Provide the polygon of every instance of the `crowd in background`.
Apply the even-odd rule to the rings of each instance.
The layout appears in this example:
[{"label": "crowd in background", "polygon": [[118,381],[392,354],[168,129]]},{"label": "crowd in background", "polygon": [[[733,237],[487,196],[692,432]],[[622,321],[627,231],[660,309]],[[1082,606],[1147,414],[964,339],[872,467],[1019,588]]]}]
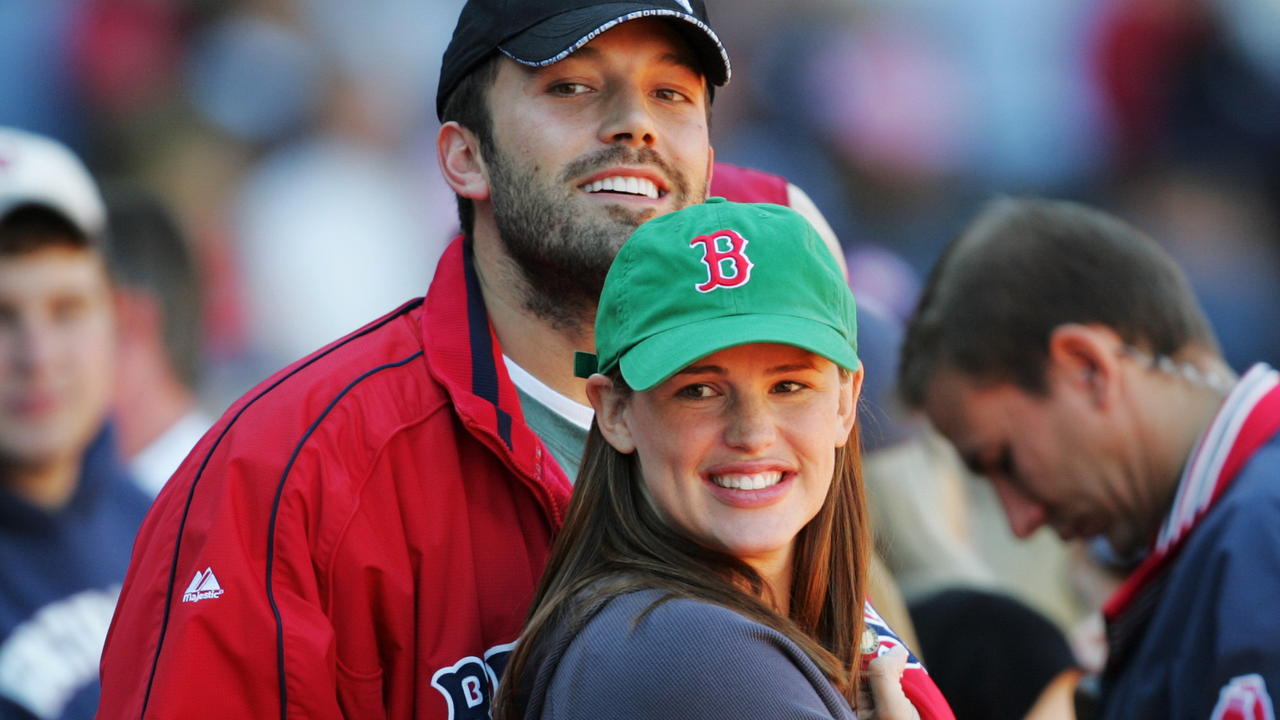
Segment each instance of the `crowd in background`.
[{"label": "crowd in background", "polygon": [[[1257,332],[1280,322],[1280,4],[1244,0],[708,0],[710,13],[733,58],[735,80],[717,95],[711,132],[718,159],[783,175],[811,196],[841,239],[858,303],[884,322],[886,343],[911,312],[922,280],[951,236],[992,196],[1032,194],[1080,200],[1126,218],[1161,241],[1187,270],[1232,366],[1240,372],[1258,360],[1280,365],[1280,333]],[[268,374],[426,290],[437,258],[458,229],[453,196],[438,175],[435,151],[435,80],[462,0],[48,0],[0,3],[0,123],[48,135],[71,145],[103,182],[126,180],[155,192],[173,210],[194,254],[203,304],[197,384],[205,411],[214,415]],[[981,560],[957,554],[956,578],[1011,589],[1072,634],[1080,663],[1097,665],[1096,608],[1110,586],[1047,531],[1015,547],[990,489],[940,461],[958,475],[919,492],[935,500],[947,538],[966,538]],[[909,602],[924,597],[947,579],[914,582],[885,550]],[[868,357],[869,374],[887,383],[893,372],[891,352],[881,369]]]},{"label": "crowd in background", "polygon": [[[783,174],[813,196],[853,259],[854,291],[898,318],[909,312],[918,280],[975,207],[995,194],[1039,194],[1083,200],[1124,216],[1162,240],[1189,269],[1234,368],[1280,357],[1280,339],[1250,331],[1280,320],[1280,231],[1274,209],[1280,194],[1280,12],[1274,4],[1229,0],[942,0],[711,1],[709,11],[733,56],[737,79],[717,97],[712,138],[720,159]],[[206,285],[206,397],[222,406],[259,378],[424,289],[438,254],[457,228],[452,201],[435,168],[433,95],[438,65],[461,3],[456,0],[184,0],[53,0],[0,5],[0,122],[46,134],[72,145],[99,176],[130,176],[156,188],[177,211],[195,244]]]}]

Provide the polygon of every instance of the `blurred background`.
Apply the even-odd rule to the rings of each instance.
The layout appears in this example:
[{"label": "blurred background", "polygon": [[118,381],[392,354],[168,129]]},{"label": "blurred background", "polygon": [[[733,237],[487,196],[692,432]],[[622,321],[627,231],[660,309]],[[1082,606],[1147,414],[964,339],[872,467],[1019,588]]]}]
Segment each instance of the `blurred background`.
[{"label": "blurred background", "polygon": [[[977,206],[997,194],[1039,194],[1083,200],[1120,214],[1156,236],[1184,263],[1220,334],[1228,360],[1239,370],[1258,360],[1280,361],[1280,223],[1280,1],[1267,0],[708,0],[709,10],[734,59],[735,81],[717,97],[712,137],[720,159],[783,174],[810,194],[836,230],[852,260],[857,296],[893,318],[909,312],[922,274]],[[177,213],[199,262],[204,300],[202,397],[213,413],[267,374],[425,290],[440,252],[457,227],[452,200],[435,167],[433,102],[438,65],[462,2],[446,0],[0,0],[0,122],[57,137],[79,151],[100,178],[137,180],[160,194]]]},{"label": "blurred background", "polygon": [[[859,303],[892,325],[909,315],[922,278],[947,242],[986,200],[1003,193],[1078,199],[1122,215],[1157,238],[1182,262],[1221,337],[1227,360],[1239,371],[1260,360],[1280,362],[1280,0],[706,0],[734,61],[734,82],[717,95],[712,135],[719,159],[784,175],[810,194],[843,241]],[[0,123],[51,135],[74,147],[103,182],[126,181],[157,193],[176,215],[197,262],[202,300],[199,393],[206,412],[216,414],[266,375],[425,291],[437,258],[457,229],[454,203],[436,168],[434,96],[439,64],[462,0],[0,0]],[[1051,566],[1035,553],[988,558],[1004,578],[1021,579],[1021,595],[1066,628],[1098,601],[1065,601],[1068,556],[1060,547]],[[975,544],[1009,547],[1008,532],[987,486],[970,483],[969,496],[981,498],[967,531]]]}]

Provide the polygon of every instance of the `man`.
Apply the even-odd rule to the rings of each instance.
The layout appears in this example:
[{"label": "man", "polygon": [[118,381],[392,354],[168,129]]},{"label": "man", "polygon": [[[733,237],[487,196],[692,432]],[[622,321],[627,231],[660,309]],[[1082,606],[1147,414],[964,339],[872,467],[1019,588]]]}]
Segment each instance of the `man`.
[{"label": "man", "polygon": [[1180,270],[1150,239],[1116,219],[1076,204],[1031,200],[1001,200],[990,206],[952,243],[934,270],[908,331],[901,364],[901,384],[908,402],[923,409],[974,469],[991,479],[1015,534],[1024,537],[1047,524],[1065,539],[1104,536],[1113,551],[1141,563],[1105,608],[1111,652],[1103,681],[1101,718],[1274,718],[1270,693],[1280,686],[1280,625],[1275,611],[1280,585],[1280,373],[1260,363],[1237,380],[1222,360],[1214,335]]},{"label": "man", "polygon": [[175,219],[152,193],[133,185],[115,185],[105,195],[112,242],[108,246],[110,271],[115,284],[117,351],[114,415],[120,446],[139,485],[153,498],[213,422],[199,406],[194,388],[197,381],[201,318],[200,291],[194,261]]},{"label": "man", "polygon": [[[576,441],[571,406],[586,400],[582,382],[573,377],[572,352],[592,349],[595,302],[614,253],[640,222],[704,199],[713,158],[708,138],[710,87],[728,81],[729,64],[698,0],[627,3],[472,0],[464,9],[441,70],[438,151],[442,173],[458,195],[463,233],[443,255],[426,299],[413,302],[279,373],[232,406],[171,478],[144,526],[104,655],[102,717],[363,717],[484,718],[568,503]],[[912,674],[904,683],[909,693],[937,699],[936,688]]]},{"label": "man", "polygon": [[106,217],[96,188],[82,164],[68,149],[52,140],[9,128],[0,128],[0,718],[90,718],[96,708],[99,692],[96,667],[136,532],[149,504],[124,471],[115,454],[113,437],[105,422],[111,393],[114,346],[111,289],[100,244]]}]

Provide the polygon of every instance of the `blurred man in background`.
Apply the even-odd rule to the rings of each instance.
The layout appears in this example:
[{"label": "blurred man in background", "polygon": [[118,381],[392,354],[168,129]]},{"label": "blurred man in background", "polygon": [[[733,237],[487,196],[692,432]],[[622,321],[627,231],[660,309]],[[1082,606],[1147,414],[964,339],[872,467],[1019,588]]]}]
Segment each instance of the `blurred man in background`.
[{"label": "blurred man in background", "polygon": [[136,185],[112,185],[105,194],[111,239],[108,248],[108,260],[114,285],[117,332],[116,393],[112,411],[122,454],[128,458],[133,475],[147,493],[155,496],[213,421],[200,407],[194,390],[198,381],[201,328],[201,287],[192,254],[174,217],[155,195]]},{"label": "blurred man in background", "polygon": [[101,244],[106,219],[98,191],[82,164],[63,146],[46,138],[0,127],[0,713],[1,717],[91,718],[99,696],[97,662],[126,569],[133,538],[150,502],[128,477],[117,458],[112,433],[105,422],[112,389],[114,344],[111,290]]},{"label": "blurred man in background", "polygon": [[1275,610],[1280,593],[1280,373],[1260,362],[1238,380],[1221,357],[1216,339],[1181,270],[1151,239],[1111,216],[1071,203],[1005,199],[990,206],[953,242],[935,269],[908,328],[899,378],[908,403],[923,409],[973,469],[991,480],[1016,535],[1023,537],[1048,524],[1064,539],[1104,536],[1114,554],[1140,563],[1106,605],[1110,654],[1103,680],[1101,718],[1173,719],[1274,718],[1271,694],[1280,684],[1280,627]]}]

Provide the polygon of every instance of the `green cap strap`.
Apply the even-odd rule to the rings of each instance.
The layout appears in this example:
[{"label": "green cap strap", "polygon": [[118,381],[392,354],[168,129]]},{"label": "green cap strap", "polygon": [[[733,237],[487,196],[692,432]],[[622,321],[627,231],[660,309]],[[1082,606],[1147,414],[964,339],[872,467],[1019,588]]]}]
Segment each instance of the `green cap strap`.
[{"label": "green cap strap", "polygon": [[577,378],[588,378],[598,371],[598,357],[596,354],[579,351],[575,351],[574,358],[574,373]]}]

